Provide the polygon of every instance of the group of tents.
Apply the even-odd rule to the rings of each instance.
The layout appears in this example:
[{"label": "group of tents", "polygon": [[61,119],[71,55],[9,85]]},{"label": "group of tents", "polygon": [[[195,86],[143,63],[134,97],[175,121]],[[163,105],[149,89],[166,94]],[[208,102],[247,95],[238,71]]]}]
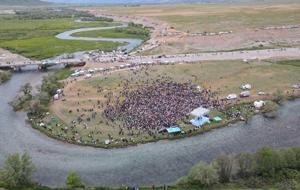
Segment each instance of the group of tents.
[{"label": "group of tents", "polygon": [[[212,118],[212,121],[208,116],[208,115],[210,112],[210,110],[202,107],[200,107],[195,109],[189,114],[193,117],[194,117],[190,122],[192,125],[198,128],[199,128],[207,124],[211,123],[211,121],[217,122],[221,122],[222,120],[223,119],[219,116],[216,116]],[[175,134],[180,133],[182,132],[180,127],[177,125],[172,125],[171,127],[167,128],[164,129],[164,131],[170,134]]]}]

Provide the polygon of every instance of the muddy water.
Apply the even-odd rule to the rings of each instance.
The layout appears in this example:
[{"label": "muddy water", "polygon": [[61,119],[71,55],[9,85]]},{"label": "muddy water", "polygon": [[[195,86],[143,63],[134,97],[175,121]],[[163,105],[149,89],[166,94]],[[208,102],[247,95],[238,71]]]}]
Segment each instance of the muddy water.
[{"label": "muddy water", "polygon": [[67,144],[51,139],[31,128],[25,121],[25,113],[15,113],[7,103],[13,99],[21,85],[27,82],[31,82],[36,85],[45,73],[31,71],[15,74],[10,81],[0,86],[0,166],[3,166],[5,158],[8,154],[17,152],[28,151],[37,167],[37,172],[34,178],[43,185],[56,186],[64,185],[65,178],[70,170],[78,171],[82,177],[84,182],[89,185],[107,185],[116,186],[124,184],[129,185],[146,185],[172,183],[178,178],[186,174],[192,165],[196,163],[200,160],[210,161],[222,153],[228,153],[246,151],[252,151],[265,146],[279,147],[300,146],[300,100],[287,102],[280,108],[280,116],[274,120],[267,120],[260,116],[255,116],[248,125],[240,123],[210,132],[206,134],[184,139],[171,141],[163,141],[121,149],[117,149],[107,150],[88,147],[83,147]]}]

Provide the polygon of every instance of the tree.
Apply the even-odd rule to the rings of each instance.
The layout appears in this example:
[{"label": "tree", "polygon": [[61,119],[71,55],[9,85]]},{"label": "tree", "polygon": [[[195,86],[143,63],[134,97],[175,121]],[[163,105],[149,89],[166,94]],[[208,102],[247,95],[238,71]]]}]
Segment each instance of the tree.
[{"label": "tree", "polygon": [[236,160],[237,160],[238,172],[239,177],[245,178],[251,176],[253,174],[255,165],[255,160],[252,154],[250,153],[239,153],[241,154],[237,155]]},{"label": "tree", "polygon": [[84,185],[82,184],[80,176],[74,171],[71,171],[68,175],[66,181],[66,185],[67,183],[68,187],[72,188],[81,187]]},{"label": "tree", "polygon": [[188,175],[187,179],[188,183],[207,187],[215,184],[218,183],[218,179],[217,170],[211,165],[205,164],[207,163],[200,161],[202,162],[200,162],[192,168]]},{"label": "tree", "polygon": [[271,148],[261,148],[263,149],[259,149],[256,153],[256,161],[257,163],[256,168],[256,172],[260,175],[268,177],[274,177],[276,170],[277,169],[281,168],[282,164],[280,160],[279,154],[274,150]]},{"label": "tree", "polygon": [[225,183],[229,182],[232,176],[232,173],[234,161],[233,157],[229,155],[221,155],[221,156],[217,158],[215,162],[216,164],[216,168],[217,168],[220,180],[220,182]]},{"label": "tree", "polygon": [[25,85],[21,87],[20,91],[24,93],[23,94],[27,96],[31,96],[32,89],[33,89],[30,83],[26,83]]},{"label": "tree", "polygon": [[0,180],[8,187],[16,187],[28,185],[32,184],[32,174],[33,174],[35,170],[35,166],[34,166],[28,153],[24,153],[21,157],[19,154],[13,154],[9,156],[5,162],[5,167],[1,170],[0,175]]}]

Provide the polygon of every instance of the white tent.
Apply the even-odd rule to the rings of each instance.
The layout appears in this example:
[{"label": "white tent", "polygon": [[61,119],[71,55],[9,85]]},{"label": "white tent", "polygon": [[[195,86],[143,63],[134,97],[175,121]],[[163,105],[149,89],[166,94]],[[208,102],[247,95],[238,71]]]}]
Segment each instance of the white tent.
[{"label": "white tent", "polygon": [[195,109],[189,114],[195,117],[200,117],[206,115],[210,112],[210,110],[202,107],[200,107]]}]

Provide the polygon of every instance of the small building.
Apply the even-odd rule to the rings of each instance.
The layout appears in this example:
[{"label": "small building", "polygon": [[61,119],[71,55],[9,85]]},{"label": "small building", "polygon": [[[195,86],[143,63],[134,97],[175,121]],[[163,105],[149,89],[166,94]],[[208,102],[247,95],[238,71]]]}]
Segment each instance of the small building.
[{"label": "small building", "polygon": [[194,117],[201,117],[205,115],[209,114],[210,110],[203,107],[199,107],[195,109],[189,114],[192,115]]}]

